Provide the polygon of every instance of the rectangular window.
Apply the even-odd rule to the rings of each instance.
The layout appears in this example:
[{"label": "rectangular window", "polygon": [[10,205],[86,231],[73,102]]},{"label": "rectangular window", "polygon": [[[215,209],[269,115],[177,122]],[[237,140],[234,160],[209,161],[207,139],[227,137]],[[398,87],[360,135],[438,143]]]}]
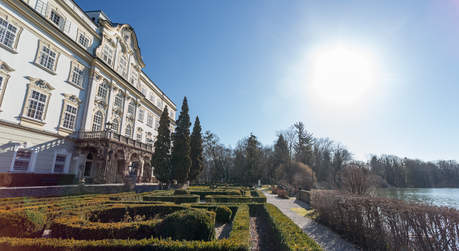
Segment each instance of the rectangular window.
[{"label": "rectangular window", "polygon": [[[131,81],[130,81],[132,85],[136,85],[136,84],[138,80],[138,73],[134,71],[132,71],[131,76]],[[137,86],[138,88],[141,86]]]},{"label": "rectangular window", "polygon": [[16,171],[27,171],[29,164],[31,160],[32,153],[30,150],[20,149],[16,152],[16,156],[14,162],[13,170]]},{"label": "rectangular window", "polygon": [[59,173],[63,173],[64,171],[64,170],[66,159],[67,156],[63,154],[57,154],[56,156],[54,168],[54,172]]},{"label": "rectangular window", "polygon": [[105,99],[107,96],[108,90],[107,90],[108,88],[105,83],[101,83],[99,86],[97,94],[97,96],[101,97]]},{"label": "rectangular window", "polygon": [[29,99],[29,103],[27,112],[27,116],[34,119],[41,120],[43,119],[43,115],[45,110],[47,96],[43,94],[36,91],[32,91],[32,94]]},{"label": "rectangular window", "polygon": [[115,106],[122,108],[123,104],[123,97],[119,95],[117,95],[115,96],[115,100],[114,102]]},{"label": "rectangular window", "polygon": [[152,114],[148,113],[147,118],[147,126],[152,127],[153,127],[154,119]]},{"label": "rectangular window", "polygon": [[68,129],[72,129],[73,130],[74,128],[77,115],[77,108],[71,105],[69,105],[67,104],[64,112],[64,116],[63,127]]},{"label": "rectangular window", "polygon": [[82,86],[83,84],[83,76],[84,70],[79,67],[81,66],[73,64],[72,65],[71,82],[79,86]]},{"label": "rectangular window", "polygon": [[125,56],[124,55],[120,57],[119,68],[118,70],[120,74],[124,77],[127,77],[127,60]]},{"label": "rectangular window", "polygon": [[50,16],[50,20],[55,24],[60,27],[61,27],[63,20],[62,16],[58,15],[56,11],[52,10]]},{"label": "rectangular window", "polygon": [[0,43],[10,48],[13,48],[13,46],[16,36],[18,29],[17,27],[9,23],[4,19],[0,17]]},{"label": "rectangular window", "polygon": [[86,48],[89,46],[89,38],[87,37],[82,33],[81,34],[80,32],[78,41],[80,44],[81,45]]},{"label": "rectangular window", "polygon": [[103,61],[105,61],[108,65],[112,65],[113,59],[113,48],[109,45],[105,44],[103,50]]},{"label": "rectangular window", "polygon": [[56,63],[56,57],[57,53],[50,48],[51,47],[43,46],[41,51],[39,63],[42,66],[50,70],[54,71],[55,61]]},{"label": "rectangular window", "polygon": [[144,121],[144,117],[145,111],[143,109],[139,109],[138,117],[138,121],[139,121],[143,123]]},{"label": "rectangular window", "polygon": [[131,102],[130,104],[129,102],[128,109],[128,113],[130,114],[134,114],[135,112],[135,104]]}]

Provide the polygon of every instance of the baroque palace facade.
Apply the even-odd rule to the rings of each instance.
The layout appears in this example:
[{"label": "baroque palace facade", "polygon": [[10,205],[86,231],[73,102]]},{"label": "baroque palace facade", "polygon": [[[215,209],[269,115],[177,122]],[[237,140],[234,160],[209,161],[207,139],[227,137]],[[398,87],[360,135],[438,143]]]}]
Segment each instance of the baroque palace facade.
[{"label": "baroque palace facade", "polygon": [[85,178],[95,183],[120,183],[130,171],[135,170],[138,182],[151,182],[154,178],[150,160],[162,110],[167,107],[172,120],[171,127],[175,125],[176,106],[141,69],[145,67],[139,48],[136,34],[130,25],[114,23],[101,11],[84,11],[72,0],[0,0],[0,172],[20,173],[75,174],[78,179]]}]

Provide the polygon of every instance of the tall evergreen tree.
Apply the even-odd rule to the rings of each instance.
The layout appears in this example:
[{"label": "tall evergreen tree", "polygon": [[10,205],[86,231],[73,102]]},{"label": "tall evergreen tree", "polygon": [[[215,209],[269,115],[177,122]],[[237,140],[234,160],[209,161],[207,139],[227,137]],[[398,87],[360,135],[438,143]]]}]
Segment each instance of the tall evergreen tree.
[{"label": "tall evergreen tree", "polygon": [[172,176],[178,183],[182,184],[187,181],[192,163],[191,162],[190,151],[191,153],[190,144],[190,131],[189,129],[191,125],[190,118],[188,112],[189,112],[187,100],[185,96],[182,105],[180,114],[177,121],[177,126],[173,135],[173,141],[171,161],[172,169]]},{"label": "tall evergreen tree", "polygon": [[194,124],[190,143],[191,151],[190,158],[191,156],[192,165],[190,171],[189,179],[190,181],[194,181],[196,179],[203,169],[203,142],[201,132],[201,127],[199,117],[196,117]]},{"label": "tall evergreen tree", "polygon": [[154,174],[157,179],[161,182],[168,183],[171,181],[171,176],[170,153],[171,142],[170,133],[170,123],[168,111],[167,107],[165,107],[160,118],[157,138],[154,144],[155,150],[152,157],[152,165],[154,168]]}]

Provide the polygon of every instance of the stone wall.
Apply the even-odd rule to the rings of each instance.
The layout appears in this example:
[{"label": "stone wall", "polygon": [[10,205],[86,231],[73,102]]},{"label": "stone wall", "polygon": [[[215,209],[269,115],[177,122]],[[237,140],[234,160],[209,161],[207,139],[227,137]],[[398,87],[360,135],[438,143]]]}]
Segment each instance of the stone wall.
[{"label": "stone wall", "polygon": [[[93,184],[89,185],[74,185],[52,186],[21,187],[0,187],[0,198],[13,197],[45,197],[66,196],[70,195],[91,194],[105,194],[126,192],[128,191],[127,187],[123,184]],[[146,192],[155,190],[159,189],[158,184],[154,183],[143,183],[141,184],[137,184],[135,188],[135,192]]]}]

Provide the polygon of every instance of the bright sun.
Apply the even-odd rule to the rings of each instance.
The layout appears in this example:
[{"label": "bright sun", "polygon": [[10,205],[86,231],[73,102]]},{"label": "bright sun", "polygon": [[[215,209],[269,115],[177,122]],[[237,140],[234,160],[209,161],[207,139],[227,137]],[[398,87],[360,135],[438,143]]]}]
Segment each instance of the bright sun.
[{"label": "bright sun", "polygon": [[376,81],[376,72],[374,58],[370,53],[362,49],[340,46],[321,48],[314,53],[312,60],[312,65],[310,79],[314,93],[319,98],[328,103],[339,105],[351,105],[364,98]]}]

